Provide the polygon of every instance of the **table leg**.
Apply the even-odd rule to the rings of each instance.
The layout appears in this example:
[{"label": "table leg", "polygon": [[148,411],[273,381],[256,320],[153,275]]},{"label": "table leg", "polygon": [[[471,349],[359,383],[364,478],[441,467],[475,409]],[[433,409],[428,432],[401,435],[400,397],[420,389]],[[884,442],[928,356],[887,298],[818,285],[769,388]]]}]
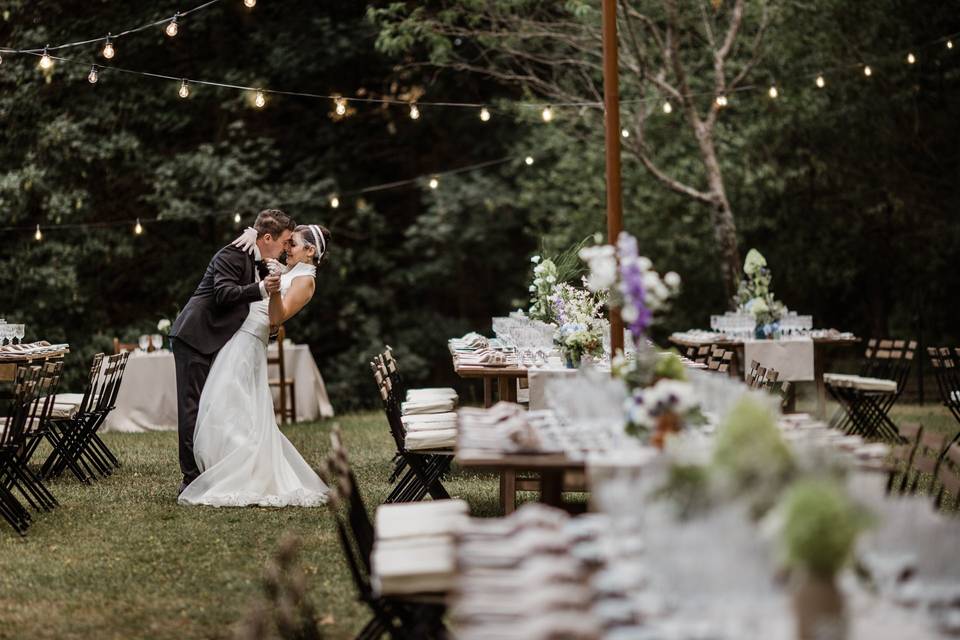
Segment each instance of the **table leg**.
[{"label": "table leg", "polygon": [[563,488],[564,470],[543,470],[540,475],[541,488],[540,489],[540,502],[555,507],[562,508],[563,504],[562,492]]},{"label": "table leg", "polygon": [[492,394],[492,380],[488,377],[483,377],[483,396],[484,408],[488,408],[493,405]]},{"label": "table leg", "polygon": [[517,395],[516,378],[509,376],[500,376],[498,379],[499,400],[514,403],[517,401]]},{"label": "table leg", "polygon": [[500,504],[502,511],[505,516],[514,512],[516,508],[516,472],[512,470],[501,471],[500,480]]},{"label": "table leg", "polygon": [[825,419],[826,407],[826,393],[823,379],[824,371],[824,354],[814,346],[814,371],[817,399],[817,410],[816,414],[818,418]]}]

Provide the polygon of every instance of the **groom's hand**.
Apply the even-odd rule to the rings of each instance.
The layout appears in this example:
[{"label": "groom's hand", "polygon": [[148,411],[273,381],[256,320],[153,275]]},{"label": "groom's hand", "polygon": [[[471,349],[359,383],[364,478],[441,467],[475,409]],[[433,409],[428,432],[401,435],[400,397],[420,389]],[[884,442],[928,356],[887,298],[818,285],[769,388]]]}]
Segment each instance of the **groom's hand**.
[{"label": "groom's hand", "polygon": [[271,294],[279,292],[280,288],[280,278],[279,274],[271,274],[264,279],[264,283],[267,293]]}]

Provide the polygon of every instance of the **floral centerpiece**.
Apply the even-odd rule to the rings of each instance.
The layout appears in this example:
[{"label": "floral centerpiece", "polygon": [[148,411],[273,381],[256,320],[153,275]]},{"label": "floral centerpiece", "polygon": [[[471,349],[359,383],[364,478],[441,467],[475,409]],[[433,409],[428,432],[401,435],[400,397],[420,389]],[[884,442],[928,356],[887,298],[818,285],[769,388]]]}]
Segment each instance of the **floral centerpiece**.
[{"label": "floral centerpiece", "polygon": [[554,341],[566,361],[568,367],[577,368],[584,355],[601,356],[603,352],[603,322],[601,316],[605,301],[603,293],[595,293],[563,283],[556,286],[548,300],[554,320],[559,326],[554,335]]},{"label": "floral centerpiece", "polygon": [[702,424],[705,420],[690,384],[685,381],[663,378],[650,387],[634,389],[624,404],[627,415],[627,433],[644,438],[653,446],[662,449],[669,434],[679,432],[688,425]]},{"label": "floral centerpiece", "polygon": [[[166,318],[163,318],[158,321],[157,325],[157,329],[159,333],[163,336],[163,341],[169,346],[170,341],[169,334],[172,324],[170,320]],[[159,348],[159,346],[155,348]]]},{"label": "floral centerpiece", "polygon": [[786,311],[786,307],[780,302],[775,299],[770,287],[772,276],[765,259],[760,252],[755,249],[750,249],[745,259],[744,266],[744,277],[740,283],[737,295],[738,309],[753,316],[756,324],[755,334],[757,338],[773,338],[779,334],[779,322]]},{"label": "floral centerpiece", "polygon": [[531,302],[528,314],[530,318],[548,323],[554,322],[552,307],[550,303],[550,298],[557,283],[557,268],[555,263],[549,258],[541,260],[541,256],[537,255],[530,259],[534,264],[534,278],[529,288],[531,296]]}]

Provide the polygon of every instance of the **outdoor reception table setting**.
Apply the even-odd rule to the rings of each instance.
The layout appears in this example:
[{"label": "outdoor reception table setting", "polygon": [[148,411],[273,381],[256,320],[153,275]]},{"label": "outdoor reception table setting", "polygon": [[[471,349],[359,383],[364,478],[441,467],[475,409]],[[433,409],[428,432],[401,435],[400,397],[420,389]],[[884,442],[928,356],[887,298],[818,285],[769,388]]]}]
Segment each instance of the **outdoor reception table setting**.
[{"label": "outdoor reception table setting", "polygon": [[[116,407],[104,424],[102,431],[137,432],[172,430],[177,429],[177,395],[173,353],[165,348],[151,351],[137,349],[131,353],[117,398]],[[284,348],[287,377],[295,380],[297,416],[298,421],[334,416],[322,377],[308,345],[289,342]],[[268,374],[272,379],[278,376],[277,365],[270,365]],[[271,344],[268,350],[268,357],[276,357],[277,344]],[[278,401],[278,390],[274,389],[274,403]]]}]

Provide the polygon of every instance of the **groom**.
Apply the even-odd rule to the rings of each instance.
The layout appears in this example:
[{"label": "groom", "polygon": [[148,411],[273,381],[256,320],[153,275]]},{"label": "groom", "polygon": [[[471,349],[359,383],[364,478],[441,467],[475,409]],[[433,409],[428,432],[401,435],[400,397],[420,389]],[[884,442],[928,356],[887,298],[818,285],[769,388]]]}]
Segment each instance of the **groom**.
[{"label": "groom", "polygon": [[179,460],[183,478],[178,494],[200,475],[193,453],[193,439],[200,397],[212,363],[218,352],[242,325],[247,316],[250,303],[267,298],[280,287],[279,275],[269,275],[263,260],[278,258],[289,244],[296,223],[281,210],[270,209],[260,212],[254,225],[257,235],[253,256],[231,244],[223,248],[211,260],[199,285],[177,318],[170,332],[175,363],[178,403]]}]

